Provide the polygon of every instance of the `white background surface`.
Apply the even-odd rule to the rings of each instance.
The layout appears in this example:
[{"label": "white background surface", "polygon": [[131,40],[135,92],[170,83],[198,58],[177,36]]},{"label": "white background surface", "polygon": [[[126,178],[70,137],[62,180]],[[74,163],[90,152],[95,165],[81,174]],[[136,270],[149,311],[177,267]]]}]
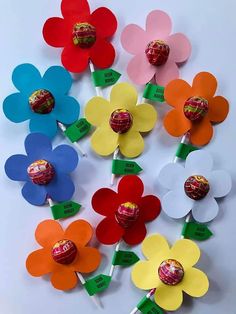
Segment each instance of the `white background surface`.
[{"label": "white background surface", "polygon": [[[0,138],[1,142],[1,170],[0,267],[0,314],[27,314],[102,313],[127,314],[137,303],[145,293],[135,288],[130,280],[130,269],[116,269],[114,278],[109,290],[100,296],[104,306],[104,310],[97,310],[80,286],[71,292],[66,293],[53,289],[48,278],[33,278],[25,270],[25,260],[27,255],[38,247],[34,239],[34,230],[40,221],[51,218],[50,210],[46,207],[35,207],[27,203],[21,196],[21,183],[8,180],[3,171],[4,162],[11,154],[24,153],[23,141],[28,131],[28,122],[14,125],[1,114]],[[182,0],[148,0],[142,1],[90,0],[92,10],[100,6],[106,6],[113,10],[119,21],[118,31],[113,41],[117,51],[117,58],[114,68],[123,73],[122,81],[127,80],[125,69],[130,56],[122,48],[119,41],[121,31],[128,23],[136,23],[144,27],[147,14],[154,9],[162,9],[172,16],[174,32],[184,32],[192,42],[193,52],[189,61],[181,70],[182,77],[190,82],[195,74],[203,70],[211,71],[219,80],[218,94],[223,95],[229,99],[231,111],[226,121],[215,128],[215,137],[205,149],[214,155],[216,168],[224,168],[230,171],[234,181],[236,176],[235,163],[235,136],[236,132],[235,113],[235,75],[236,71],[235,52],[235,35],[236,25],[235,18],[236,2],[232,0],[200,0],[196,1]],[[51,65],[60,64],[60,50],[46,45],[40,32],[46,19],[53,16],[60,16],[60,0],[41,0],[37,1],[21,0],[0,1],[1,6],[0,15],[0,36],[1,40],[0,65],[1,74],[0,93],[1,102],[9,94],[15,91],[11,82],[11,74],[14,67],[21,63],[28,62],[38,67],[42,73]],[[221,313],[236,314],[236,305],[235,294],[236,289],[235,254],[236,230],[235,187],[226,199],[220,201],[220,214],[209,226],[216,235],[206,242],[200,244],[202,255],[198,266],[209,275],[210,289],[208,294],[200,299],[185,298],[183,306],[175,313],[190,314],[216,314]],[[88,158],[81,161],[73,176],[76,186],[75,200],[83,204],[84,208],[77,217],[66,220],[62,225],[66,226],[76,218],[86,218],[95,226],[102,217],[94,213],[90,204],[91,197],[97,189],[109,185],[111,158],[104,159],[94,155],[89,148],[88,138],[81,141],[82,145],[88,152]],[[155,181],[160,168],[172,159],[180,139],[170,137],[162,127],[163,114],[170,108],[164,105],[156,105],[160,118],[155,130],[147,137],[145,151],[138,161],[145,170],[141,176],[145,183],[145,192],[160,195],[162,191]],[[163,212],[158,219],[148,225],[148,233],[161,232],[172,243],[180,236],[182,222],[169,219]],[[82,106],[95,94],[88,72],[78,77],[71,91],[71,95],[78,98]],[[105,257],[98,272],[108,273],[113,247],[100,246]],[[55,145],[66,141],[61,135],[54,140]],[[135,248],[141,258],[140,246]]]}]

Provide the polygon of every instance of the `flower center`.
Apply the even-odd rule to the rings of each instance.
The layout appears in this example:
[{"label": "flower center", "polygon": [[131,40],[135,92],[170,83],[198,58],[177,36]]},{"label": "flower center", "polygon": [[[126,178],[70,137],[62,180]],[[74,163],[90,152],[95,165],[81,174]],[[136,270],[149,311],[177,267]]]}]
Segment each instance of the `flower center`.
[{"label": "flower center", "polygon": [[190,176],[185,182],[184,185],[184,189],[187,196],[194,200],[199,200],[205,197],[208,193],[210,189],[210,186],[208,181],[204,176],[200,175],[192,175],[194,176]]},{"label": "flower center", "polygon": [[209,108],[208,101],[201,97],[196,96],[188,98],[184,105],[184,113],[186,117],[186,118],[192,121],[200,121],[207,113]]},{"label": "flower center", "polygon": [[124,109],[117,109],[111,114],[109,123],[113,131],[117,133],[126,133],[131,127],[133,122],[133,118],[131,114],[128,110]]},{"label": "flower center", "polygon": [[134,203],[130,202],[127,202],[120,205],[115,213],[115,217],[117,221],[121,226],[125,228],[129,228],[138,218],[140,213],[139,207]]},{"label": "flower center", "polygon": [[170,50],[169,46],[163,41],[161,40],[154,40],[150,42],[149,42],[147,46],[145,51],[147,59],[148,59],[149,63],[155,66],[160,66],[166,63],[167,62]]},{"label": "flower center", "polygon": [[176,285],[181,282],[184,276],[184,271],[183,267],[177,260],[173,259],[166,259],[168,260],[164,260],[160,265],[158,269],[158,274],[160,279],[164,284],[172,286]]},{"label": "flower center", "polygon": [[33,112],[41,114],[45,114],[50,113],[53,109],[55,105],[55,100],[52,94],[47,90],[43,89],[39,89],[39,90],[34,91],[29,98],[29,103],[31,108]]},{"label": "flower center", "polygon": [[73,43],[77,46],[77,45],[81,48],[90,48],[95,43],[96,39],[96,28],[92,25],[86,22],[82,22],[84,23],[76,23],[73,27],[72,35],[73,39]]},{"label": "flower center", "polygon": [[42,185],[46,185],[47,184],[53,179],[55,172],[53,167],[48,161],[41,159],[43,160],[38,160],[29,165],[28,169],[27,167],[27,172],[30,178],[34,184]]},{"label": "flower center", "polygon": [[70,240],[64,239],[57,242],[56,242],[51,251],[52,256],[55,262],[59,263],[60,264],[66,264],[66,265],[70,264],[75,260],[77,253],[77,249],[76,245]]}]

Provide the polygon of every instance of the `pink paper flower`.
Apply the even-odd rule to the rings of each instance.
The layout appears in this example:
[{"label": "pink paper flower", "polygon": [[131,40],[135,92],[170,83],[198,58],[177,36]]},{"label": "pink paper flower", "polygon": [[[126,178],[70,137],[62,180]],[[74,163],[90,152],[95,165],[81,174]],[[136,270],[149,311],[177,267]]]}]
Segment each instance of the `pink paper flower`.
[{"label": "pink paper flower", "polygon": [[[189,57],[191,53],[191,45],[188,39],[184,34],[180,33],[171,34],[172,24],[170,17],[165,12],[158,10],[154,10],[147,15],[146,26],[146,30],[144,30],[136,24],[131,24],[125,27],[121,35],[121,41],[123,48],[134,56],[129,63],[127,68],[127,72],[131,80],[135,83],[140,85],[145,84],[155,78],[156,83],[163,86],[166,86],[168,82],[179,77],[179,69],[177,65],[186,61]],[[160,62],[150,61],[146,52],[149,46],[149,55],[156,57],[157,52]],[[160,65],[154,65],[154,63],[163,63]],[[160,46],[157,51],[156,43]]]}]

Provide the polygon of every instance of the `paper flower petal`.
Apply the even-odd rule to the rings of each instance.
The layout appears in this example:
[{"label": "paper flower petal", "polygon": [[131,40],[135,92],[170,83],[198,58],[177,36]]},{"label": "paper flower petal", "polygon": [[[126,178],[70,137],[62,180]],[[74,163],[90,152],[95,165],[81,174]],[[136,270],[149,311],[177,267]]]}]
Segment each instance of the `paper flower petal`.
[{"label": "paper flower petal", "polygon": [[190,42],[186,36],[184,34],[180,33],[176,33],[171,35],[167,38],[166,43],[169,45],[170,49],[169,59],[170,59],[177,63],[181,63],[186,61],[189,57],[191,53],[191,46]]},{"label": "paper flower petal", "polygon": [[140,133],[131,129],[131,130],[126,133],[122,134],[119,135],[119,146],[121,153],[125,156],[129,158],[132,158],[136,157],[142,153],[144,149],[144,142],[143,138],[140,134]]},{"label": "paper flower petal", "polygon": [[8,158],[5,164],[5,171],[7,175],[11,180],[20,181],[28,181],[29,178],[27,172],[27,168],[29,165],[29,161],[27,156],[18,154],[19,155],[14,155]]},{"label": "paper flower petal", "polygon": [[155,79],[157,84],[162,86],[166,86],[170,81],[178,78],[179,76],[179,69],[175,62],[170,59],[163,65],[158,67],[157,71],[156,72]]},{"label": "paper flower petal", "polygon": [[75,122],[78,118],[80,113],[80,108],[79,104],[75,98],[68,96],[57,96],[56,98],[55,96],[56,104],[56,105],[51,114],[54,118],[56,120],[65,124],[71,124]]},{"label": "paper flower petal", "polygon": [[147,132],[153,129],[157,120],[157,113],[155,109],[152,105],[148,104],[143,104],[136,106],[136,108],[131,111],[131,113],[133,117],[133,122],[132,129],[141,132]]},{"label": "paper flower petal", "polygon": [[144,239],[146,235],[147,231],[146,232],[146,227],[143,221],[138,221],[131,227],[126,229],[124,235],[123,234],[123,239],[127,244],[132,245],[136,245],[142,242]]},{"label": "paper flower petal", "polygon": [[107,124],[108,125],[103,125],[100,127],[96,129],[91,138],[91,145],[93,150],[98,154],[102,156],[107,156],[113,153],[114,152],[118,145],[118,137],[119,137],[118,133],[113,132],[109,125]]},{"label": "paper flower petal", "polygon": [[213,197],[223,197],[227,195],[230,191],[232,187],[232,181],[231,177],[226,171],[222,170],[217,170],[211,172],[207,179],[208,179],[210,186],[210,192]]},{"label": "paper flower petal", "polygon": [[208,115],[209,120],[213,122],[217,123],[221,122],[225,120],[228,114],[229,110],[229,104],[227,100],[223,97],[221,96],[218,96],[214,97],[208,101],[209,108]]},{"label": "paper flower petal", "polygon": [[190,267],[191,267],[197,263],[200,257],[200,250],[198,246],[193,241],[186,239],[182,239],[175,242],[170,251],[169,259],[175,259],[180,262],[186,272]]},{"label": "paper flower petal", "polygon": [[47,249],[43,248],[35,251],[31,253],[28,257],[26,261],[26,267],[28,271],[32,276],[39,277],[52,272],[55,268],[55,263],[52,258],[51,255],[51,249]]},{"label": "paper flower petal", "polygon": [[78,281],[76,273],[74,272],[69,268],[64,267],[59,270],[55,272],[52,273],[51,279],[50,279],[53,286],[55,288],[59,290],[63,290],[64,291],[72,289],[77,285],[77,281]]},{"label": "paper flower petal", "polygon": [[217,81],[216,79],[211,73],[207,72],[200,72],[194,77],[192,85],[193,94],[195,95],[199,95],[202,97],[208,98],[214,96],[215,93],[217,88]]},{"label": "paper flower petal", "polygon": [[12,75],[12,79],[13,83],[18,90],[24,95],[29,96],[33,93],[32,92],[40,88],[42,83],[42,80],[41,75],[37,68],[31,64],[22,64],[17,66],[14,70]]},{"label": "paper flower petal", "polygon": [[90,49],[90,57],[95,66],[96,66],[103,69],[103,68],[107,68],[111,66],[113,64],[115,57],[115,50],[112,44],[106,40],[102,38],[98,38],[94,44]]},{"label": "paper flower petal", "polygon": [[69,71],[75,73],[80,73],[84,71],[87,68],[89,60],[89,52],[87,49],[83,49],[79,47],[74,45],[72,41],[66,45],[63,50],[61,57],[61,61],[64,67]]},{"label": "paper flower petal", "polygon": [[149,82],[154,76],[156,71],[156,67],[150,64],[147,59],[144,53],[142,52],[131,59],[127,67],[127,72],[130,79],[135,83],[139,85],[143,85]]},{"label": "paper flower petal", "polygon": [[164,41],[166,37],[170,34],[172,27],[172,23],[170,17],[165,12],[158,10],[154,10],[148,14],[146,22],[146,30],[149,36],[150,36],[150,40],[159,39],[163,39]]},{"label": "paper flower petal", "polygon": [[99,223],[96,229],[96,235],[99,241],[104,244],[108,244],[108,245],[117,243],[122,237],[124,233],[124,229],[116,222],[115,218],[105,218]]},{"label": "paper flower petal", "polygon": [[170,190],[177,188],[178,186],[182,184],[185,176],[185,170],[183,166],[179,164],[175,163],[169,163],[162,168],[158,176],[158,180],[161,184],[161,185]]},{"label": "paper flower petal", "polygon": [[195,268],[191,268],[187,270],[186,270],[184,274],[184,277],[182,281],[179,286],[183,289],[184,292],[193,297],[200,297],[204,295],[208,290],[209,286],[209,282],[207,276],[200,270]]},{"label": "paper flower petal", "polygon": [[75,190],[75,187],[73,182],[68,174],[60,173],[58,176],[57,173],[56,173],[53,179],[45,188],[49,197],[51,197],[54,201],[61,202],[70,200]]},{"label": "paper flower petal", "polygon": [[43,27],[43,35],[44,39],[48,45],[55,47],[62,47],[67,44],[69,31],[71,31],[67,25],[64,19],[57,17],[53,17],[48,19],[45,23]]},{"label": "paper flower petal", "polygon": [[130,202],[138,203],[142,195],[144,190],[144,186],[142,181],[138,176],[132,175],[126,175],[128,176],[124,176],[120,181],[118,185],[118,193],[122,201],[122,203],[125,202],[129,201]]},{"label": "paper flower petal", "polygon": [[[25,150],[27,154],[32,160],[36,160],[45,158],[45,156],[51,155],[52,149],[52,144],[49,138],[45,135],[38,133],[32,133],[34,134],[30,134],[26,137],[24,145],[25,145]],[[37,143],[37,145],[34,144]]]},{"label": "paper flower petal", "polygon": [[207,152],[203,150],[198,150],[189,154],[186,160],[185,167],[186,171],[190,174],[188,175],[202,175],[208,177],[213,167],[213,159],[211,155]]},{"label": "paper flower petal", "polygon": [[123,83],[123,82],[115,85],[112,89],[110,95],[110,100],[112,107],[113,105],[114,110],[117,109],[121,108],[126,109],[132,112],[136,107],[136,106],[138,99],[138,94],[134,86],[128,83]]},{"label": "paper flower petal", "polygon": [[116,32],[117,26],[117,21],[115,16],[108,8],[104,7],[101,7],[97,9],[91,14],[91,23],[96,29],[96,35],[102,38],[106,38],[110,37]]},{"label": "paper flower petal", "polygon": [[50,220],[45,220],[38,225],[35,232],[35,238],[38,243],[43,247],[47,247],[51,248],[57,241],[63,239],[64,235],[64,233],[63,229],[60,224],[56,221],[49,219]]},{"label": "paper flower petal", "polygon": [[62,0],[61,5],[61,9],[62,15],[66,18],[70,18],[75,17],[79,20],[82,18],[87,18],[90,13],[90,10],[89,5],[87,0],[72,0],[74,1],[68,0]]},{"label": "paper flower petal", "polygon": [[178,285],[174,286],[170,286],[163,284],[156,290],[154,297],[156,303],[162,308],[167,311],[174,311],[178,309],[181,305],[183,301],[183,294],[181,289]]},{"label": "paper flower petal", "polygon": [[202,146],[208,144],[210,141],[213,135],[213,128],[209,120],[208,116],[205,116],[201,121],[200,123],[193,124],[191,129],[190,132],[190,139],[191,143],[198,146]]},{"label": "paper flower petal", "polygon": [[108,121],[112,112],[112,107],[108,101],[102,97],[98,96],[97,97],[93,97],[86,105],[85,110],[85,116],[89,123],[90,123],[95,126],[99,126],[103,124],[104,122]]},{"label": "paper flower petal", "polygon": [[120,204],[118,196],[118,194],[112,190],[107,188],[103,188],[101,189],[100,189],[93,195],[92,200],[92,206],[95,211],[100,214],[104,216],[111,217],[113,217],[115,212],[118,208]]},{"label": "paper flower petal", "polygon": [[162,208],[165,213],[172,218],[181,218],[188,214],[188,212],[192,209],[194,201],[190,198],[183,194],[185,193],[178,190],[173,190],[175,191],[171,191],[164,195],[162,202]]},{"label": "paper flower petal", "polygon": [[[42,80],[43,87],[49,90],[54,96],[54,94],[62,96],[68,93],[72,85],[72,78],[69,72],[64,68],[60,66],[50,66],[52,67],[48,68],[43,77]],[[56,109],[54,108],[53,112]]]},{"label": "paper flower petal", "polygon": [[145,49],[148,43],[148,38],[147,34],[142,28],[135,24],[130,24],[125,27],[121,35],[121,43],[124,49],[130,53],[134,55],[141,53],[144,54]]},{"label": "paper flower petal", "polygon": [[33,114],[30,108],[29,102],[27,97],[21,93],[14,93],[5,98],[5,99],[3,103],[3,110],[6,117],[11,121],[17,123],[22,122],[29,119]]},{"label": "paper flower petal", "polygon": [[93,231],[93,229],[92,227],[87,221],[83,220],[77,220],[73,222],[67,227],[67,228],[64,235],[65,239],[69,239],[75,243],[80,248],[88,244],[88,243],[91,239]]},{"label": "paper flower petal", "polygon": [[135,264],[135,265],[132,270],[131,275],[132,280],[135,286],[139,288],[139,289],[148,290],[154,288],[156,288],[159,284],[160,286],[160,280],[157,272],[158,268],[157,264],[153,261],[140,261]]},{"label": "paper flower petal", "polygon": [[163,122],[165,128],[168,133],[173,136],[181,136],[183,135],[190,130],[192,125],[191,121],[187,119],[181,110],[174,109],[169,112],[166,115]]},{"label": "paper flower petal", "polygon": [[[146,238],[145,239],[142,244],[142,251],[145,257],[150,260],[155,259],[155,263],[158,259],[160,260],[160,264],[164,259],[165,261],[166,256],[169,254],[170,250],[169,246],[166,240],[162,235],[158,234],[153,234],[155,235],[151,235]],[[156,263],[157,265],[158,263],[158,262]]]},{"label": "paper flower petal", "polygon": [[142,219],[146,222],[154,220],[160,213],[161,209],[161,206],[160,201],[156,196],[152,195],[147,195],[143,197],[142,197],[138,205],[141,212],[140,214]]},{"label": "paper flower petal", "polygon": [[164,91],[164,97],[167,103],[172,106],[177,108],[182,109],[185,102],[191,95],[192,97],[192,90],[190,85],[185,81],[181,79],[177,79],[170,82],[169,82]]},{"label": "paper flower petal", "polygon": [[69,173],[73,171],[77,166],[79,161],[78,154],[74,148],[68,145],[61,145],[59,146],[58,146],[53,150],[52,155],[50,159],[50,161],[53,165],[57,167],[58,171],[64,173]]},{"label": "paper flower petal", "polygon": [[78,258],[77,259],[75,263],[75,264],[72,265],[76,271],[83,273],[89,273],[95,271],[98,267],[101,261],[101,255],[98,249],[90,247],[82,247],[84,248],[79,248]]},{"label": "paper flower petal", "polygon": [[37,185],[32,183],[33,182],[26,182],[21,192],[22,192],[22,196],[30,203],[34,205],[42,205],[44,204],[46,200],[47,194],[46,190],[44,186]]},{"label": "paper flower petal", "polygon": [[209,195],[204,198],[194,203],[194,205],[192,209],[192,214],[194,219],[199,222],[202,223],[204,223],[212,220],[217,216],[219,209],[219,207],[215,199],[210,195]]},{"label": "paper flower petal", "polygon": [[41,133],[46,135],[51,138],[52,138],[56,135],[57,131],[57,123],[55,119],[52,114],[47,114],[49,115],[35,115],[30,121],[29,127],[31,132],[34,133]]}]

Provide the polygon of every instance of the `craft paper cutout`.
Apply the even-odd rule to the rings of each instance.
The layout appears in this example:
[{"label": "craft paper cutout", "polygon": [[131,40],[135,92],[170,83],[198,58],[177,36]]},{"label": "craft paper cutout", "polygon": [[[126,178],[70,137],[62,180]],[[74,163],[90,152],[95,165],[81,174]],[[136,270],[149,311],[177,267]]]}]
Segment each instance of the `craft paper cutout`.
[{"label": "craft paper cutout", "polygon": [[91,143],[92,149],[98,154],[104,156],[112,154],[118,146],[123,155],[130,158],[136,157],[142,153],[144,149],[144,141],[139,132],[147,132],[153,129],[157,119],[157,113],[153,106],[149,104],[143,104],[137,105],[138,94],[135,88],[131,85],[127,83],[118,83],[112,88],[109,101],[101,97],[93,97],[87,104],[85,108],[85,116],[89,123],[97,127],[96,131],[92,134]]},{"label": "craft paper cutout", "polygon": [[[201,297],[208,291],[209,283],[207,276],[200,270],[194,267],[193,267],[198,261],[200,257],[200,250],[196,244],[191,240],[183,239],[176,241],[174,245],[170,248],[165,238],[158,234],[147,237],[142,244],[142,251],[147,260],[140,261],[133,267],[131,277],[134,285],[140,289],[147,290],[156,288],[156,291],[154,295],[155,302],[163,309],[169,311],[177,310],[181,305],[183,301],[183,291],[193,297]],[[174,273],[170,273],[174,270]]]},{"label": "craft paper cutout", "polygon": [[199,72],[193,80],[192,87],[185,81],[181,79],[174,80],[167,85],[164,92],[165,99],[168,104],[175,108],[167,113],[164,119],[164,126],[166,130],[170,135],[178,137],[183,135],[189,131],[189,138],[192,144],[200,146],[207,144],[211,139],[213,135],[213,128],[211,123],[218,123],[224,121],[228,114],[229,110],[229,103],[223,96],[214,96],[217,88],[217,80],[210,72]]},{"label": "craft paper cutout", "polygon": [[[186,160],[185,167],[176,163],[167,164],[159,173],[158,180],[163,186],[170,191],[162,197],[162,209],[167,215],[173,218],[181,218],[187,215],[191,210],[194,219],[202,224],[215,218],[218,214],[219,208],[215,198],[224,197],[230,192],[232,185],[232,181],[230,176],[225,170],[213,170],[213,157],[205,151],[199,150],[190,153]],[[204,185],[201,184],[205,182],[202,178],[191,181],[189,186],[185,189],[186,181],[193,176],[198,177],[203,176],[207,181],[209,190],[203,197],[199,199],[200,196],[206,192]],[[191,192],[194,193],[192,199],[191,196]]]},{"label": "craft paper cutout", "polygon": [[67,95],[72,85],[72,79],[70,74],[63,67],[57,66],[53,66],[49,68],[42,77],[37,68],[31,64],[21,64],[14,69],[12,76],[12,82],[19,92],[10,95],[4,100],[3,109],[5,116],[11,121],[17,123],[30,120],[29,127],[30,131],[42,133],[52,138],[56,135],[58,127],[57,121],[67,124],[71,124],[78,119],[80,111],[80,106],[76,99]]},{"label": "craft paper cutout", "polygon": [[129,245],[135,245],[140,243],[146,236],[146,230],[145,223],[154,220],[160,213],[160,201],[156,196],[150,195],[142,196],[144,191],[144,187],[143,183],[139,177],[134,175],[123,176],[118,185],[118,193],[110,189],[106,188],[99,189],[92,197],[92,206],[95,211],[101,215],[106,216],[98,225],[96,229],[96,236],[101,243],[110,245],[116,243],[122,239]]},{"label": "craft paper cutout", "polygon": [[35,232],[35,239],[42,248],[41,248],[31,253],[26,260],[26,267],[28,271],[32,276],[39,277],[47,274],[51,274],[50,281],[54,288],[61,290],[69,290],[74,288],[77,284],[78,280],[76,272],[83,273],[89,273],[94,271],[99,267],[101,259],[101,253],[95,248],[86,246],[91,239],[93,231],[92,227],[86,220],[77,220],[73,222],[64,230],[58,222],[51,220],[45,220],[39,224]]},{"label": "craft paper cutout", "polygon": [[[134,56],[129,63],[127,68],[127,72],[131,80],[135,83],[141,85],[146,84],[154,78],[158,85],[164,86],[172,80],[179,77],[179,70],[177,65],[186,61],[189,57],[191,53],[191,44],[185,35],[181,33],[177,33],[170,35],[172,27],[172,23],[170,17],[165,12],[158,10],[154,10],[147,15],[146,26],[146,30],[144,30],[136,24],[131,24],[125,27],[121,35],[121,44],[126,51]],[[159,65],[153,65],[157,63]]]},{"label": "craft paper cutout", "polygon": [[[77,166],[78,162],[78,154],[71,146],[65,145],[60,145],[53,149],[52,148],[52,144],[49,138],[45,135],[37,133],[32,133],[27,136],[25,140],[25,150],[27,155],[22,155],[20,154],[14,155],[8,158],[5,164],[5,172],[9,178],[15,181],[24,181],[25,183],[22,189],[22,196],[30,203],[34,205],[43,205],[49,196],[54,201],[61,202],[70,200],[74,192],[75,188],[73,183],[69,175]],[[54,172],[53,175],[48,182],[40,181],[41,180],[48,180],[48,174],[49,176],[47,165],[45,167],[45,161],[51,166]],[[31,171],[31,178],[29,172],[29,167]]]},{"label": "craft paper cutout", "polygon": [[61,61],[64,67],[71,72],[78,73],[83,72],[87,67],[90,59],[94,65],[100,68],[105,68],[109,67],[113,64],[115,57],[115,50],[111,43],[108,41],[111,36],[113,36],[117,28],[117,20],[113,13],[108,9],[104,7],[100,7],[91,14],[88,2],[85,0],[62,0],[61,5],[61,10],[63,18],[59,17],[53,17],[48,19],[44,25],[43,30],[43,36],[48,45],[55,47],[64,47],[61,56]]}]

